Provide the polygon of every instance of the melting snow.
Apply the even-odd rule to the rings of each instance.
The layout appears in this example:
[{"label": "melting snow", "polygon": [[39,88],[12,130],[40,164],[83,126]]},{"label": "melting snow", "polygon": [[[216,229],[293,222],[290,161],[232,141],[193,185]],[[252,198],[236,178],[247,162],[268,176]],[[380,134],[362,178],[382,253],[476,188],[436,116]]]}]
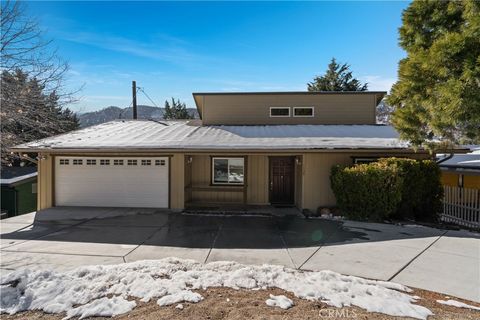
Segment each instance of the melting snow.
[{"label": "melting snow", "polygon": [[270,298],[266,300],[266,304],[269,306],[275,307],[279,307],[283,309],[287,309],[291,308],[294,304],[292,300],[287,297],[283,295],[279,295],[277,296],[270,294]]},{"label": "melting snow", "polygon": [[461,308],[466,308],[476,310],[480,310],[480,307],[478,307],[466,304],[458,301],[452,300],[437,300],[438,303],[445,305],[453,306]]},{"label": "melting snow", "polygon": [[231,262],[215,262],[203,264],[190,260],[169,258],[161,260],[141,261],[116,265],[103,265],[82,267],[69,271],[46,271],[22,269],[2,274],[0,279],[1,287],[0,312],[12,314],[26,310],[42,310],[49,313],[67,312],[67,317],[78,315],[84,317],[96,315],[114,315],[130,311],[136,306],[135,302],[126,300],[136,298],[146,302],[156,298],[160,306],[175,304],[186,301],[193,303],[202,301],[201,290],[211,287],[228,287],[236,289],[265,289],[271,287],[276,287],[290,292],[299,298],[315,301],[321,301],[335,307],[349,306],[354,305],[372,312],[378,312],[394,316],[406,316],[423,319],[432,314],[426,307],[415,305],[416,299],[407,293],[411,290],[402,285],[390,282],[369,280],[352,276],[346,276],[330,271],[306,272],[273,265],[252,266]]}]

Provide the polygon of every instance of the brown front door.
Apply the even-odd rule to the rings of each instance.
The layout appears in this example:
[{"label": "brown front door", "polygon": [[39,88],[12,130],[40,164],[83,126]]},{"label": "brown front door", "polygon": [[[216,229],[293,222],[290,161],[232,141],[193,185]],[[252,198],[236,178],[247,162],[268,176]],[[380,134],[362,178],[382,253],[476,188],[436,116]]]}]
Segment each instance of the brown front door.
[{"label": "brown front door", "polygon": [[295,177],[294,168],[294,157],[270,157],[270,203],[275,204],[282,204],[286,205],[290,204],[294,204],[294,181]]}]

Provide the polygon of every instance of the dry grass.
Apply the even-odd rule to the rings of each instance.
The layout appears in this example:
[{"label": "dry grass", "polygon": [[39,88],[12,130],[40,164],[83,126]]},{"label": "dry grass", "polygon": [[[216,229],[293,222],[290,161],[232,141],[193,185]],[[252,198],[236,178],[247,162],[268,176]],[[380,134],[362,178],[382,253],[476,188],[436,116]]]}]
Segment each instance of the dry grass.
[{"label": "dry grass", "polygon": [[[333,308],[323,303],[306,301],[295,297],[291,294],[279,289],[260,290],[258,291],[238,290],[227,288],[213,288],[203,291],[199,291],[205,299],[197,304],[183,303],[184,310],[175,309],[175,305],[167,307],[161,307],[156,304],[156,300],[148,303],[138,302],[138,306],[128,314],[121,315],[114,318],[124,320],[128,319],[149,320],[166,319],[170,320],[183,319],[195,320],[200,319],[214,320],[225,319],[236,319],[240,320],[247,319],[330,319],[409,319],[400,317],[393,317],[376,313],[370,313],[355,307]],[[438,304],[437,299],[445,300],[445,295],[424,290],[416,289],[412,294],[423,298],[417,303],[430,309],[435,315],[428,319],[436,319],[475,320],[480,318],[480,311],[460,308]],[[62,319],[65,314],[47,314],[37,311],[33,312],[29,311],[10,316],[2,315],[2,319],[14,320],[22,319],[45,320]],[[294,300],[295,306],[288,310],[284,310],[267,306],[264,302],[270,294],[283,294]],[[480,304],[456,298],[451,298],[456,300],[480,307]],[[99,317],[94,319],[111,319]]]}]

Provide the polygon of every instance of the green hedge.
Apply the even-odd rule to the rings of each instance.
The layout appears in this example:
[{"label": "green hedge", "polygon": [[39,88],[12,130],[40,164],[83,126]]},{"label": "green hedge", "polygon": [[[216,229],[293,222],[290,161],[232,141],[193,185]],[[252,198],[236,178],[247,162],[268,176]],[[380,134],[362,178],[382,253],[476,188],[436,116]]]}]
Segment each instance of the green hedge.
[{"label": "green hedge", "polygon": [[378,163],[372,163],[370,164],[363,164],[352,167],[345,168],[338,166],[332,168],[331,182],[332,188],[337,200],[337,204],[341,210],[348,218],[356,220],[364,220],[381,221],[393,215],[396,211],[401,200],[402,180],[397,168]]},{"label": "green hedge", "polygon": [[422,221],[427,221],[436,222],[438,219],[438,213],[440,212],[442,205],[443,190],[441,182],[441,172],[439,167],[433,160],[418,160],[399,158],[385,158],[378,161],[389,166],[396,166],[403,178],[402,200],[395,215],[396,218],[405,219],[412,219]]},{"label": "green hedge", "polygon": [[435,162],[428,160],[419,160],[392,158],[385,158],[373,163],[357,165],[350,167],[333,166],[331,174],[331,186],[337,200],[337,204],[344,214],[351,219],[377,221],[393,218],[398,219],[413,219],[425,221],[435,221],[441,208],[442,189],[440,181],[440,170]]}]

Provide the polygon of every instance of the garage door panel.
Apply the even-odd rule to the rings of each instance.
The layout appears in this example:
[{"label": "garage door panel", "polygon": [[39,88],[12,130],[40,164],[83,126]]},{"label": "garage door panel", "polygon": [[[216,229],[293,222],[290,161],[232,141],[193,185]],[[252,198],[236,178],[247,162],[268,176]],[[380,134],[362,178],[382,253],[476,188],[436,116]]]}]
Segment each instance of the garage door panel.
[{"label": "garage door panel", "polygon": [[[148,158],[152,165],[141,165],[141,160],[147,158],[110,158],[110,165],[100,165],[100,160],[109,158],[79,157],[58,157],[55,162],[55,195],[56,205],[85,206],[130,207],[153,207],[164,208],[168,207],[169,190],[168,175],[168,157]],[[124,159],[124,165],[113,165],[113,159]],[[96,165],[87,165],[87,159],[96,159]],[[128,159],[137,160],[137,165],[127,165]],[[72,164],[74,159],[82,159],[83,163],[79,165]],[[162,160],[162,165],[155,165],[155,160]],[[64,161],[68,159],[68,165]]]}]

